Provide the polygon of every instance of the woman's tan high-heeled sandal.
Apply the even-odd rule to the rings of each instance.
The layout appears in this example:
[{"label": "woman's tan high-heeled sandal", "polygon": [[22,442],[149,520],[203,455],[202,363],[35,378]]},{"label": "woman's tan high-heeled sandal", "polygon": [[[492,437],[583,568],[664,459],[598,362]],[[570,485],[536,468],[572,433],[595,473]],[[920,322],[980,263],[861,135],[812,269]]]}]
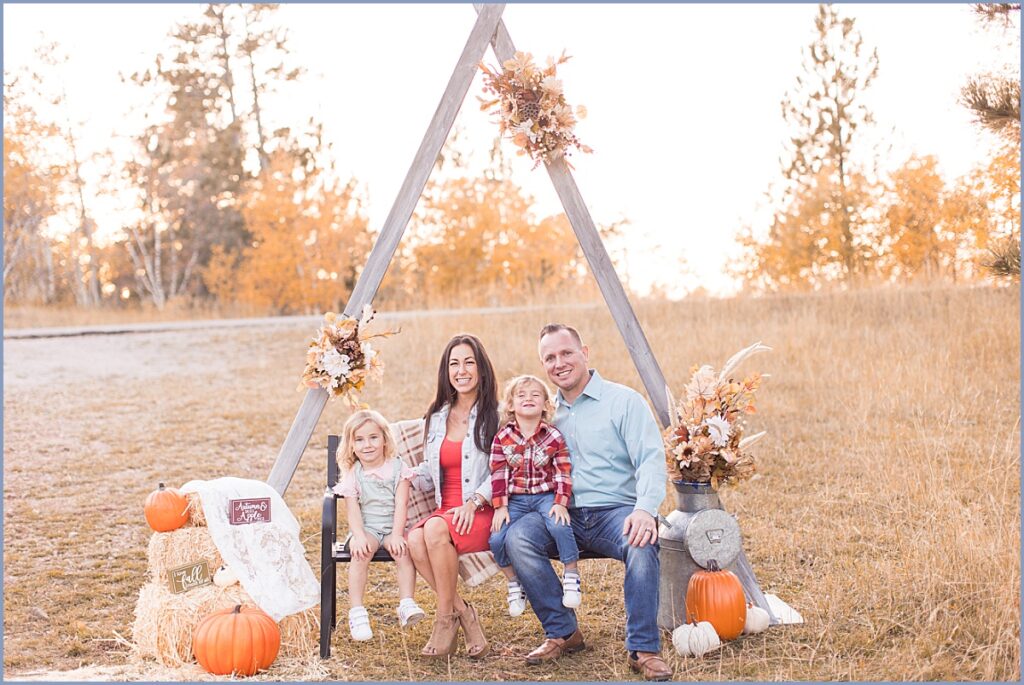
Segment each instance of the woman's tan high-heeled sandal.
[{"label": "woman's tan high-heeled sandal", "polygon": [[421,651],[421,655],[432,658],[446,657],[453,653],[457,644],[459,624],[459,617],[458,613],[440,614],[436,615],[431,637],[426,645]]},{"label": "woman's tan high-heeled sandal", "polygon": [[464,610],[458,614],[459,621],[464,632],[467,651],[467,655],[471,658],[482,658],[489,653],[490,647],[483,631],[474,607],[468,601]]}]

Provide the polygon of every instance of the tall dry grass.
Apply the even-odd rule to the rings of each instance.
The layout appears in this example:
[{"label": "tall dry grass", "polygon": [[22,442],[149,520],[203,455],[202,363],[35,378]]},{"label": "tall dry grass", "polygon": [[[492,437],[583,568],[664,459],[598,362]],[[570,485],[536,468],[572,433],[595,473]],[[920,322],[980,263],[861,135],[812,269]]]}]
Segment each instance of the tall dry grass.
[{"label": "tall dry grass", "polygon": [[[726,508],[739,517],[749,558],[764,590],[775,593],[800,611],[807,622],[743,638],[702,660],[669,657],[679,680],[1019,680],[1020,672],[1019,292],[1012,289],[936,289],[639,304],[638,315],[671,387],[679,391],[694,363],[720,364],[734,351],[758,339],[775,348],[739,369],[768,372],[752,427],[770,433],[757,447],[758,477],[722,494]],[[206,331],[113,337],[92,343],[75,362],[102,369],[101,356],[125,361],[158,349],[164,365],[138,381],[138,374],[76,375],[65,367],[78,348],[54,341],[8,341],[5,362],[39,370],[38,384],[27,379],[5,389],[5,665],[9,673],[123,662],[126,651],[110,636],[129,632],[132,602],[144,580],[147,531],[141,516],[141,499],[156,483],[222,476],[265,477],[302,397],[294,391],[309,330],[261,332]],[[496,650],[479,665],[460,655],[444,663],[424,663],[416,655],[429,634],[429,622],[405,633],[396,627],[393,569],[375,564],[366,603],[374,617],[376,641],[357,645],[347,639],[343,620],[333,642],[334,657],[321,666],[273,671],[266,677],[431,680],[618,680],[631,678],[623,659],[622,567],[604,560],[581,564],[587,589],[580,617],[589,649],[554,665],[528,668],[521,659],[542,637],[533,615],[508,619],[499,578],[469,592]],[[420,416],[430,398],[440,352],[450,335],[465,330],[481,335],[501,377],[540,370],[535,353],[535,332],[551,319],[577,324],[590,344],[592,364],[608,378],[642,387],[614,324],[604,308],[553,307],[530,312],[439,316],[402,321],[403,333],[385,342],[386,383],[370,388],[364,399],[393,419]],[[325,435],[339,428],[348,412],[340,403],[329,404],[285,498],[301,522],[310,559],[317,568]],[[417,596],[426,608],[433,600],[421,582]],[[54,545],[71,541],[74,554],[54,553]],[[348,610],[342,582],[338,611]]]}]

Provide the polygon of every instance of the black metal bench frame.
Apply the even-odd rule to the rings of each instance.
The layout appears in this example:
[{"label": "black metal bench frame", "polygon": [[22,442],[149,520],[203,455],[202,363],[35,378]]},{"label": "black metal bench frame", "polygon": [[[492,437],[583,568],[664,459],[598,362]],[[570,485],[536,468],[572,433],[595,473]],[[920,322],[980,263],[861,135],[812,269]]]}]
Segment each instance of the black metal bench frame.
[{"label": "black metal bench frame", "polygon": [[[337,541],[337,516],[338,500],[344,498],[332,491],[338,480],[338,466],[336,456],[340,441],[339,435],[329,435],[327,450],[327,485],[324,493],[322,507],[321,552],[320,648],[320,655],[322,659],[330,658],[330,639],[337,623],[337,564],[352,562],[351,553],[345,545]],[[385,548],[380,547],[371,558],[371,562],[393,562],[394,560]],[[589,551],[581,550],[580,559],[607,558]],[[551,558],[557,559],[557,553]]]}]

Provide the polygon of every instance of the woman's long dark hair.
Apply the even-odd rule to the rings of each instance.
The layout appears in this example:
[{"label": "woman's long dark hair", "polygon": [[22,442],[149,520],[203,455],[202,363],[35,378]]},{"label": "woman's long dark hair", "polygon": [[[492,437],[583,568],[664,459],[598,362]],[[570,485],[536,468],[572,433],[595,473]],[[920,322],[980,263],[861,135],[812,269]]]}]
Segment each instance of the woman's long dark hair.
[{"label": "woman's long dark hair", "polygon": [[498,429],[498,394],[496,376],[491,362],[481,342],[476,336],[469,334],[460,334],[453,337],[446,346],[439,362],[436,396],[425,415],[425,421],[429,423],[430,416],[438,411],[446,404],[454,406],[457,393],[449,378],[448,365],[451,352],[454,347],[464,344],[472,348],[477,365],[478,377],[477,399],[475,405],[477,410],[476,427],[474,442],[480,451],[489,454],[494,437]]}]

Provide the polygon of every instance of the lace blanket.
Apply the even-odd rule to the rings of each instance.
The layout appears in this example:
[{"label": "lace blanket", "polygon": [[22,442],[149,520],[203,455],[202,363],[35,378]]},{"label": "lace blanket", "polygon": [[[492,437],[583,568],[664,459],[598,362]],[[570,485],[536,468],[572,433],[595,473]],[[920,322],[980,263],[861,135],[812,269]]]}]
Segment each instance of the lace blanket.
[{"label": "lace blanket", "polygon": [[[263,610],[278,622],[286,616],[308,609],[319,602],[320,587],[307,561],[299,537],[299,524],[277,492],[265,482],[231,477],[225,477],[209,481],[191,480],[180,488],[183,493],[198,492],[211,536],[226,565],[236,574],[242,587]],[[269,498],[269,506],[263,515],[269,514],[269,522],[230,523],[230,500]]]}]

